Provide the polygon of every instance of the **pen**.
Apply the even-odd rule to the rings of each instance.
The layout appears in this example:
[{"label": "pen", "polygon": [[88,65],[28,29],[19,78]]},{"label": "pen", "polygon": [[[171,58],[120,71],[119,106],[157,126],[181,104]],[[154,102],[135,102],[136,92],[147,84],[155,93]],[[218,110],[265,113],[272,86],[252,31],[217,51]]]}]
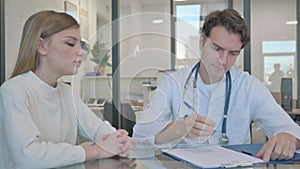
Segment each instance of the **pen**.
[{"label": "pen", "polygon": [[184,115],[183,119],[185,119],[189,116],[187,115],[188,114]]},{"label": "pen", "polygon": [[[187,107],[195,112],[197,111],[190,105],[185,101],[182,102],[187,106]],[[184,119],[188,117],[188,115],[187,113],[184,117]]]},{"label": "pen", "polygon": [[185,101],[182,102],[187,106],[187,107],[195,112],[197,111],[190,105]]}]

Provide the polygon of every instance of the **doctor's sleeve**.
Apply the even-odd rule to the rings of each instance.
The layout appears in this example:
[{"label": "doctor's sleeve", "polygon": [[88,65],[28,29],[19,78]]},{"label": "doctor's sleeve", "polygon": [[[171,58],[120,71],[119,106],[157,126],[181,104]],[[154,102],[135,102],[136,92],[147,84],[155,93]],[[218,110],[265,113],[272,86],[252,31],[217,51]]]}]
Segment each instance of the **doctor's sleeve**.
[{"label": "doctor's sleeve", "polygon": [[[254,81],[253,89],[251,93],[252,102],[253,108],[251,111],[252,113],[253,119],[258,126],[262,127],[268,137],[270,137],[282,132],[285,132],[290,134],[300,139],[300,128],[283,109],[275,100],[268,89],[262,84]],[[256,94],[259,94],[259,97],[256,96]]]},{"label": "doctor's sleeve", "polygon": [[170,122],[172,118],[172,105],[171,101],[172,95],[172,86],[174,86],[174,84],[172,84],[172,79],[170,76],[166,76],[155,91],[151,98],[150,102],[142,113],[139,119],[137,119],[136,123],[133,129],[133,138],[139,142],[154,144],[154,140],[155,136],[161,132]]}]

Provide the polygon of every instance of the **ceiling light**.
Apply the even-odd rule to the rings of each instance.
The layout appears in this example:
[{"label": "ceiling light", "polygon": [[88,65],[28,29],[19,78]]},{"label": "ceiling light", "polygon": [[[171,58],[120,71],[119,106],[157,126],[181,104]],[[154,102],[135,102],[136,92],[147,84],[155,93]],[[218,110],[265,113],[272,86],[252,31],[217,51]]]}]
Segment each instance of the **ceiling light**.
[{"label": "ceiling light", "polygon": [[289,25],[296,25],[297,23],[297,21],[287,21],[286,24]]},{"label": "ceiling light", "polygon": [[164,20],[162,19],[153,19],[152,22],[154,24],[160,24],[164,22]]}]

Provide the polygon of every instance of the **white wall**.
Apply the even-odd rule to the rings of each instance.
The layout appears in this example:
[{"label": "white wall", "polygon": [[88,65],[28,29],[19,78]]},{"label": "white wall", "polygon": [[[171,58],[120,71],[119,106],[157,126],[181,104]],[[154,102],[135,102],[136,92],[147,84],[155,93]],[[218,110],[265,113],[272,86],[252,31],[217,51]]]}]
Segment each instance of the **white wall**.
[{"label": "white wall", "polygon": [[[251,66],[252,74],[262,81],[264,82],[264,56],[262,52],[262,42],[265,41],[295,40],[296,40],[296,25],[286,25],[286,21],[296,21],[296,0],[290,0],[286,1],[278,0],[252,0],[251,3],[251,50]],[[298,80],[294,79],[293,88],[293,98],[296,99],[297,97],[297,81]],[[297,66],[297,58],[295,58],[295,69]]]},{"label": "white wall", "polygon": [[251,19],[251,39],[252,37],[251,44],[251,52],[252,60],[251,58],[252,69],[252,73],[256,76],[262,81],[264,76],[264,66],[262,48],[262,42],[270,40],[287,40],[296,39],[296,25],[292,26],[290,25],[286,25],[285,22],[289,20],[296,20],[296,1],[294,0],[285,1],[279,0],[254,0],[250,2],[252,6],[251,8],[252,12]]},{"label": "white wall", "polygon": [[[144,1],[134,0],[129,1],[121,1],[120,23],[121,57],[120,55],[121,63],[121,76],[126,77],[137,76],[135,75],[143,74],[146,72],[151,76],[155,76],[158,70],[170,69],[170,27],[169,4],[165,4],[162,0],[161,2],[156,1],[151,5]],[[154,19],[163,19],[165,23],[159,24],[153,24],[152,21]]]}]

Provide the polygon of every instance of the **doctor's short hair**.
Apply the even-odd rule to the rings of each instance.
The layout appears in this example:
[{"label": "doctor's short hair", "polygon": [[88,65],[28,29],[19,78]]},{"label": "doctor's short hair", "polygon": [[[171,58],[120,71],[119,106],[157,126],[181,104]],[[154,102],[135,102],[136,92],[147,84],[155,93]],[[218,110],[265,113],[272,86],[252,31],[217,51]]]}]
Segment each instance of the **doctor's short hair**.
[{"label": "doctor's short hair", "polygon": [[242,48],[243,48],[248,44],[250,40],[250,36],[248,30],[247,24],[245,20],[236,10],[227,8],[229,9],[227,9],[214,11],[206,16],[205,21],[202,28],[202,32],[205,36],[204,37],[204,41],[206,40],[205,38],[210,36],[210,33],[213,28],[217,26],[221,26],[225,27],[226,30],[232,33],[237,33],[241,35]]}]

